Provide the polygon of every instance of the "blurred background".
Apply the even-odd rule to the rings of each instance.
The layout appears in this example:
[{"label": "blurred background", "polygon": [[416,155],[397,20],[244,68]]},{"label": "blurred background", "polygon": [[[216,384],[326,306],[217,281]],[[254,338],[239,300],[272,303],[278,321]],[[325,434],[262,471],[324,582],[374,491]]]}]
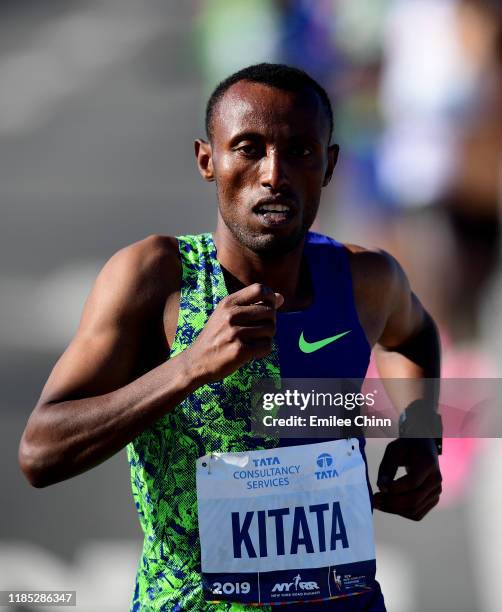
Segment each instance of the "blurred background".
[{"label": "blurred background", "polygon": [[[118,249],[149,234],[195,233],[214,229],[216,204],[213,188],[200,180],[193,157],[193,139],[203,134],[203,110],[210,90],[232,71],[259,61],[280,61],[304,68],[329,90],[335,109],[335,138],[341,147],[340,163],[325,196],[315,228],[338,239],[387,249],[401,261],[415,290],[440,326],[444,350],[443,377],[500,377],[502,347],[502,270],[499,243],[502,193],[502,2],[493,0],[281,0],[144,1],[120,0],[4,0],[0,6],[0,283],[1,363],[0,450],[3,468],[0,492],[0,589],[76,589],[79,610],[122,611],[129,607],[142,540],[130,492],[127,460],[123,452],[91,472],[44,490],[30,489],[17,467],[16,452],[21,432],[54,363],[75,332],[86,295],[103,263]],[[378,570],[389,612],[498,612],[502,598],[502,523],[499,517],[501,502],[502,441],[498,440],[445,440],[442,462],[444,493],[439,506],[419,524],[379,512],[375,516]],[[381,440],[369,440],[370,475],[373,483],[384,446]]]}]

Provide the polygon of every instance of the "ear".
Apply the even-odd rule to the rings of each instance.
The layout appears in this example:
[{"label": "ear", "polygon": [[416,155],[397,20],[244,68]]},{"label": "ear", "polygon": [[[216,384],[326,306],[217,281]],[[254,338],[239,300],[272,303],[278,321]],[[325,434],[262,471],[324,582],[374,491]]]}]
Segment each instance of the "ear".
[{"label": "ear", "polygon": [[213,166],[211,143],[201,139],[194,140],[194,149],[198,167],[200,174],[205,180],[210,182],[215,180]]},{"label": "ear", "polygon": [[336,165],[338,159],[339,149],[339,145],[334,144],[329,146],[328,147],[328,160],[324,178],[322,186],[324,187],[328,185],[331,179],[333,171]]}]

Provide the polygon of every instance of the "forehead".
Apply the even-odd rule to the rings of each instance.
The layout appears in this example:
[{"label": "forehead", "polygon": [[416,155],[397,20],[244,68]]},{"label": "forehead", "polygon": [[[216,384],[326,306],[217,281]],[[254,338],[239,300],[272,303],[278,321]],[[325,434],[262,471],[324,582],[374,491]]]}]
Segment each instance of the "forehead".
[{"label": "forehead", "polygon": [[306,134],[321,141],[329,137],[329,122],[326,111],[318,95],[313,89],[306,87],[299,92],[291,92],[263,84],[246,81],[240,81],[229,88],[217,104],[213,117],[212,133],[215,139],[230,138],[241,132],[254,132],[272,137],[282,135]]}]

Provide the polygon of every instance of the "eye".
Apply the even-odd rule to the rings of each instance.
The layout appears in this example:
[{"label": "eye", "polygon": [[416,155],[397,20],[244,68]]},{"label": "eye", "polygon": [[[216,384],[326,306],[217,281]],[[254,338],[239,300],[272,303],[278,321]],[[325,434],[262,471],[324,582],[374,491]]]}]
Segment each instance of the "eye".
[{"label": "eye", "polygon": [[251,157],[255,156],[259,154],[259,149],[257,145],[249,143],[250,144],[245,144],[240,146],[236,149],[237,151],[245,156]]},{"label": "eye", "polygon": [[306,157],[312,154],[313,151],[311,147],[302,145],[293,145],[290,150],[292,155],[298,157]]}]

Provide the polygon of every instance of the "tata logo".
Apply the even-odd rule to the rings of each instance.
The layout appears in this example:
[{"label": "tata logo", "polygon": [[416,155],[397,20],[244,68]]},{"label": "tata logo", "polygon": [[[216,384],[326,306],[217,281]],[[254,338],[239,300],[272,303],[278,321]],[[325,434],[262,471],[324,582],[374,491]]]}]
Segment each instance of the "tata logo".
[{"label": "tata logo", "polygon": [[264,457],[266,458],[252,459],[252,460],[255,466],[256,467],[260,467],[277,465],[281,463],[278,457]]},{"label": "tata logo", "polygon": [[272,592],[290,592],[294,586],[293,592],[303,591],[312,591],[320,589],[316,581],[301,581],[301,577],[299,573],[293,580],[292,582],[276,583],[272,589]]},{"label": "tata logo", "polygon": [[327,453],[323,453],[318,456],[318,457],[316,462],[320,469],[321,468],[329,468],[333,463],[333,459],[331,455]]},{"label": "tata logo", "polygon": [[338,476],[338,472],[333,466],[333,459],[331,455],[327,453],[321,453],[317,458],[316,462],[318,467],[321,468],[320,470],[315,472],[317,480],[332,478]]}]

